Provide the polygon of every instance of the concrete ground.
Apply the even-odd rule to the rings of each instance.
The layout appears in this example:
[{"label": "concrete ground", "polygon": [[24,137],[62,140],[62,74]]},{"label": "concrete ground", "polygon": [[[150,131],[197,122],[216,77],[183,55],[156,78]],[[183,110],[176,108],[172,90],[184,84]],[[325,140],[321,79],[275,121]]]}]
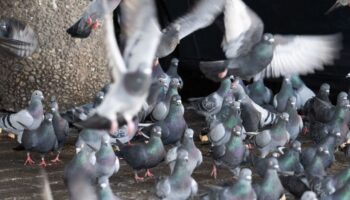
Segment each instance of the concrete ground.
[{"label": "concrete ground", "polygon": [[[42,178],[39,166],[23,166],[26,155],[25,151],[17,152],[11,149],[16,146],[16,142],[6,136],[0,135],[0,199],[10,200],[41,199],[42,183]],[[114,192],[122,199],[158,199],[153,195],[157,177],[170,174],[168,168],[164,163],[152,170],[156,178],[147,178],[143,183],[136,183],[133,179],[133,170],[121,159],[121,167],[118,173],[112,176],[110,181]],[[59,200],[68,199],[67,192],[63,182],[63,175],[64,167],[75,154],[74,142],[77,136],[77,131],[72,128],[72,134],[61,156],[63,163],[55,164],[51,164],[45,168],[48,176],[54,199]],[[197,141],[197,146],[201,149],[204,159],[204,163],[194,172],[193,177],[199,184],[199,194],[205,192],[208,185],[218,184],[226,182],[232,181],[231,175],[227,169],[219,168],[218,175],[218,179],[214,180],[210,175],[212,160],[209,151],[209,145],[204,145]],[[186,118],[189,125],[197,134],[204,125],[203,119],[202,119],[190,112],[186,112]],[[349,161],[345,158],[343,154],[337,153],[337,161],[330,170],[330,173],[334,173],[349,166]],[[38,163],[40,160],[39,154],[33,154],[33,159]],[[311,142],[306,139],[302,138],[303,144]],[[53,159],[55,155],[49,155],[46,159]],[[287,199],[294,199],[294,198],[287,194]],[[143,175],[144,171],[139,174]]]}]

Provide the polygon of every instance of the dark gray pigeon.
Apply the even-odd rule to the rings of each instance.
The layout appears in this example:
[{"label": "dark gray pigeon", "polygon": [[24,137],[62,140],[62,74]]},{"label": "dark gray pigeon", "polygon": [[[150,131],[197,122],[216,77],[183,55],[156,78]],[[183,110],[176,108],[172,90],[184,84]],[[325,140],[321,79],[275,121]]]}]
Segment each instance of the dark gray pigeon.
[{"label": "dark gray pigeon", "polygon": [[234,176],[238,176],[240,170],[240,166],[243,161],[248,157],[249,153],[249,151],[246,146],[241,137],[242,131],[241,126],[236,125],[236,126],[231,128],[231,136],[228,142],[224,144],[216,146],[213,146],[212,153],[214,160],[215,163],[212,170],[211,174],[215,179],[217,176],[217,172],[216,165],[223,165],[228,168],[232,172]]},{"label": "dark gray pigeon", "polygon": [[177,58],[173,58],[171,61],[170,65],[167,71],[166,72],[167,75],[171,78],[176,78],[178,79],[180,84],[179,88],[182,89],[184,84],[182,79],[178,73],[178,69],[179,61]]},{"label": "dark gray pigeon", "polygon": [[155,1],[151,0],[129,0],[123,2],[121,7],[122,25],[121,29],[125,39],[125,43],[122,56],[117,45],[112,18],[110,15],[106,19],[106,42],[109,54],[109,60],[112,67],[112,77],[114,81],[111,85],[101,105],[97,107],[87,120],[83,121],[79,125],[85,128],[104,129],[114,133],[118,126],[117,114],[127,122],[129,132],[137,128],[132,120],[141,109],[148,95],[149,89],[152,82],[152,67],[154,64],[155,53],[160,39],[159,26],[156,15]]},{"label": "dark gray pigeon", "polygon": [[315,155],[312,160],[308,165],[304,165],[305,173],[309,181],[313,185],[317,185],[313,183],[318,183],[323,179],[326,177],[327,173],[325,167],[323,163],[323,158],[325,155],[329,155],[329,151],[328,150],[321,147],[319,147]]},{"label": "dark gray pigeon", "polygon": [[247,86],[248,91],[247,93],[250,98],[257,104],[263,107],[267,106],[268,105],[272,102],[273,93],[272,93],[271,89],[270,89],[264,85],[264,83],[263,79],[258,79],[260,80],[257,80]]},{"label": "dark gray pigeon", "polygon": [[313,121],[315,120],[323,123],[328,122],[332,118],[332,114],[330,113],[329,112],[333,106],[330,100],[329,99],[330,89],[330,85],[326,83],[323,83],[320,87],[320,88],[316,96],[308,101],[306,103],[304,106],[303,111],[304,109],[304,114],[307,116],[309,121]]},{"label": "dark gray pigeon", "polygon": [[326,196],[331,195],[342,188],[343,187],[350,181],[350,168],[347,168],[343,170],[334,175],[328,176],[324,179],[321,182],[321,186],[320,193],[321,191],[321,196]]},{"label": "dark gray pigeon", "polygon": [[201,0],[196,2],[191,11],[177,19],[165,28],[162,32],[162,36],[161,41],[157,50],[156,56],[161,58],[166,56],[172,53],[175,49],[178,44],[179,44],[180,40],[194,32],[198,30],[206,27],[213,23],[217,16],[221,13],[223,9],[225,4],[225,0],[218,0],[214,3],[210,0]]},{"label": "dark gray pigeon", "polygon": [[203,197],[203,200],[234,200],[256,200],[257,196],[252,186],[252,174],[251,170],[247,168],[243,168],[240,172],[238,180],[233,185],[226,187],[220,188],[219,190],[215,189],[209,191],[207,195]]},{"label": "dark gray pigeon", "polygon": [[180,86],[180,84],[179,79],[175,78],[173,78],[170,83],[169,88],[164,99],[156,104],[153,110],[152,109],[151,118],[155,121],[160,121],[165,119],[168,114],[171,102],[172,97],[176,95],[179,95],[178,90],[178,89]]},{"label": "dark gray pigeon", "polygon": [[6,131],[9,132],[15,133],[17,136],[17,140],[20,144],[22,139],[22,134],[24,130],[34,130],[38,128],[42,122],[44,118],[44,113],[42,101],[44,98],[42,91],[37,90],[32,93],[30,102],[29,103],[28,107],[16,113],[8,114],[4,116],[1,117],[0,122],[0,128],[1,128]]},{"label": "dark gray pigeon", "polygon": [[197,193],[198,189],[198,185],[196,181],[191,177],[192,172],[187,166],[189,158],[187,150],[182,149],[178,151],[176,162],[173,173],[170,176],[161,178],[156,185],[156,194],[159,198],[167,200],[183,200],[191,198]]},{"label": "dark gray pigeon", "polygon": [[196,111],[198,114],[202,115],[207,118],[211,117],[211,116],[216,114],[220,111],[225,97],[229,91],[231,87],[232,81],[231,83],[231,78],[226,78],[226,79],[222,81],[218,90],[212,93],[206,97],[190,98],[187,100],[191,103],[190,104],[187,109],[192,109]]},{"label": "dark gray pigeon", "polygon": [[300,115],[298,114],[296,104],[297,103],[296,101],[297,99],[293,96],[288,99],[285,111],[283,111],[289,114],[289,120],[287,125],[287,129],[290,136],[290,140],[291,142],[295,141],[301,132],[303,128],[303,121]]},{"label": "dark gray pigeon", "polygon": [[144,178],[138,176],[137,171],[143,169],[147,170],[145,177],[150,176],[154,176],[150,173],[149,169],[154,167],[164,160],[166,152],[161,139],[162,132],[161,127],[157,126],[153,126],[151,130],[151,136],[149,141],[146,145],[145,143],[130,145],[126,145],[120,144],[120,151],[116,154],[122,158],[133,168],[136,182],[143,181]]},{"label": "dark gray pigeon", "polygon": [[78,138],[75,144],[76,149],[76,153],[79,153],[83,148],[86,149],[91,147],[95,151],[99,150],[101,146],[101,143],[103,135],[108,134],[107,132],[103,130],[87,129],[83,129],[79,134]]},{"label": "dark gray pigeon", "polygon": [[270,153],[277,150],[279,148],[277,147],[282,147],[289,142],[290,137],[288,131],[286,127],[289,120],[289,115],[286,113],[282,113],[276,123],[276,124],[272,125],[272,127],[268,129],[266,129],[260,132],[247,132],[247,135],[256,135],[253,139],[255,146],[260,153],[260,156],[263,158],[267,156]]},{"label": "dark gray pigeon", "polygon": [[69,135],[69,125],[68,121],[61,117],[59,110],[58,104],[56,100],[56,97],[52,96],[54,97],[51,97],[50,106],[53,116],[52,122],[55,134],[57,138],[58,144],[57,156],[56,157],[52,162],[57,162],[61,161],[59,158],[59,156],[63,148],[67,138]]},{"label": "dark gray pigeon", "polygon": [[321,198],[321,200],[346,200],[350,198],[350,181],[348,181],[343,187],[336,191],[331,195]]},{"label": "dark gray pigeon", "polygon": [[0,20],[0,55],[5,56],[15,57],[22,58],[27,57],[31,55],[35,52],[38,47],[38,42],[37,37],[33,29],[28,25],[23,22],[13,18],[9,19],[4,19]]},{"label": "dark gray pigeon", "polygon": [[302,108],[304,108],[303,107],[307,101],[315,96],[315,94],[311,89],[307,87],[300,77],[297,75],[293,75],[289,77],[294,91],[294,94],[296,98],[296,106],[298,110]]},{"label": "dark gray pigeon", "polygon": [[282,171],[291,171],[295,173],[296,174],[300,174],[304,172],[304,168],[300,160],[300,155],[302,151],[301,144],[299,141],[295,141],[292,143],[292,147],[285,150],[282,155],[281,154],[278,158],[277,157],[281,172]]},{"label": "dark gray pigeon", "polygon": [[279,92],[274,97],[273,101],[273,105],[278,112],[283,112],[286,110],[287,102],[289,98],[294,96],[294,91],[292,87],[292,84],[289,77],[285,77],[283,80],[282,85]]},{"label": "dark gray pigeon", "polygon": [[192,129],[186,129],[184,136],[182,140],[182,144],[180,146],[171,148],[167,153],[166,158],[166,163],[169,165],[171,173],[175,170],[174,169],[176,162],[178,151],[181,149],[185,149],[188,153],[188,158],[189,158],[187,166],[191,172],[192,173],[203,161],[202,153],[201,152],[195,145],[193,138],[194,133]]},{"label": "dark gray pigeon", "polygon": [[280,199],[283,195],[284,193],[284,189],[282,185],[278,176],[279,167],[278,162],[276,158],[270,158],[268,162],[268,166],[269,166],[265,173],[261,182],[257,184],[254,184],[253,186],[258,198],[258,200],[276,200]]},{"label": "dark gray pigeon", "polygon": [[267,34],[263,34],[264,30],[264,24],[254,11],[249,8],[243,1],[226,1],[224,14],[225,34],[222,47],[226,55],[227,60],[221,61],[215,61],[207,63],[201,63],[200,67],[205,76],[213,80],[217,80],[232,75],[238,76],[243,79],[249,79],[257,75],[264,77],[276,77],[284,75],[301,74],[313,73],[316,70],[323,69],[323,65],[331,64],[337,57],[341,48],[339,35],[317,36],[305,36],[295,35],[287,36]]},{"label": "dark gray pigeon", "polygon": [[31,158],[29,152],[39,152],[41,155],[41,161],[39,165],[43,167],[46,167],[45,156],[49,152],[57,150],[58,144],[57,140],[52,123],[52,118],[53,118],[52,114],[47,113],[46,115],[45,113],[45,118],[41,124],[37,129],[33,130],[24,130],[22,139],[22,143],[28,153],[27,154],[27,158],[24,164],[26,165],[29,164],[29,165],[34,164],[34,162]]},{"label": "dark gray pigeon", "polygon": [[[67,29],[67,33],[76,38],[85,38],[89,37],[90,34],[93,29],[97,29],[100,24],[101,26],[101,24],[103,20],[106,15],[112,13],[115,8],[117,8],[121,1],[122,0],[92,0],[82,15],[77,22],[73,24],[70,28]],[[104,3],[108,4],[105,7]]]}]

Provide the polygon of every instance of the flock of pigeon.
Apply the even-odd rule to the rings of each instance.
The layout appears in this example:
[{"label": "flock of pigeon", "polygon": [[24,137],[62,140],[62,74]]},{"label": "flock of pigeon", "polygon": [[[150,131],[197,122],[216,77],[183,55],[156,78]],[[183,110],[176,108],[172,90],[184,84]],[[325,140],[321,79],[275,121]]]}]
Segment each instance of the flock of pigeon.
[{"label": "flock of pigeon", "polygon": [[[317,94],[313,93],[296,74],[309,74],[335,61],[341,48],[341,34],[321,36],[283,36],[264,33],[264,25],[260,17],[241,0],[199,0],[191,11],[161,30],[157,19],[155,2],[151,0],[93,0],[82,16],[67,32],[73,37],[85,38],[105,20],[106,43],[113,81],[99,92],[93,102],[61,113],[55,96],[50,99],[51,112],[45,112],[42,102],[45,96],[38,90],[33,92],[28,107],[16,113],[1,116],[0,127],[7,132],[15,133],[20,144],[17,149],[23,148],[27,153],[25,165],[35,164],[31,157],[33,151],[41,154],[41,166],[46,167],[45,155],[53,151],[58,154],[52,162],[60,162],[59,156],[69,135],[70,124],[81,129],[76,142],[76,155],[65,167],[64,180],[69,192],[70,199],[93,199],[110,200],[117,199],[109,185],[109,178],[119,170],[119,158],[123,159],[133,169],[136,183],[154,175],[149,171],[164,161],[169,165],[169,175],[159,178],[155,186],[156,196],[162,199],[177,200],[198,197],[204,199],[273,200],[282,198],[286,191],[303,200],[331,200],[350,199],[350,168],[346,168],[337,174],[329,175],[326,170],[335,162],[335,151],[344,151],[346,156],[350,156],[350,118],[348,93],[342,92],[338,94],[336,106],[329,101],[330,85],[322,84]],[[202,153],[194,143],[194,132],[184,120],[185,108],[178,92],[185,84],[177,72],[178,60],[174,58],[165,73],[157,60],[168,55],[175,49],[180,40],[195,31],[211,24],[222,11],[224,15],[225,34],[222,47],[227,59],[220,61],[201,62],[200,68],[207,77],[221,83],[217,91],[205,97],[189,99],[188,107],[204,117],[207,126],[203,127],[211,144],[210,151],[214,161],[211,175],[216,178],[219,166],[228,169],[236,180],[234,184],[211,187],[206,193],[198,194],[198,183],[190,176],[203,161]],[[38,44],[33,30],[21,22],[12,19],[0,21],[0,51],[5,54],[24,58],[34,52]],[[274,95],[264,84],[264,78],[284,76],[280,92]],[[111,13],[117,6],[121,7],[120,17],[121,31],[118,42],[116,41]],[[308,134],[314,143],[306,149],[299,140],[301,133]],[[253,181],[253,171],[260,176],[260,181]],[[242,80],[254,80],[247,86]],[[139,176],[140,170],[146,170],[145,176]]]}]

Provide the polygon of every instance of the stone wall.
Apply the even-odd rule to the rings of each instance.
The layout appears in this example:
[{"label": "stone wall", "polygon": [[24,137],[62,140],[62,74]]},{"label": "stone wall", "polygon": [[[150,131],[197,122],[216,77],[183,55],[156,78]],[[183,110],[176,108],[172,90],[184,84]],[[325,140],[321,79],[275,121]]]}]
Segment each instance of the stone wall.
[{"label": "stone wall", "polygon": [[23,59],[9,59],[0,58],[0,109],[11,111],[15,111],[20,109],[28,103],[32,90],[39,89],[44,92],[46,103],[49,100],[51,95],[56,95],[61,106],[61,110],[79,104],[90,101],[96,92],[106,83],[110,80],[106,60],[103,35],[103,28],[94,31],[90,37],[86,39],[76,39],[72,38],[66,33],[66,29],[76,21],[86,6],[91,1],[87,0],[0,0],[0,6],[1,10],[0,14],[0,18],[13,17],[26,22],[36,31],[39,42],[39,49],[30,57]]}]

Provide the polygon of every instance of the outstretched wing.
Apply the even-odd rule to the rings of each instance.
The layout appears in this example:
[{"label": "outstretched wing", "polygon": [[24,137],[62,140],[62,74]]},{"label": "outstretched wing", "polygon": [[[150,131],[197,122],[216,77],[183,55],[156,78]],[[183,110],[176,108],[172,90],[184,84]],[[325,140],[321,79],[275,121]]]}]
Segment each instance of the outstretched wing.
[{"label": "outstretched wing", "polygon": [[303,75],[316,72],[314,70],[322,70],[325,65],[331,65],[338,56],[341,49],[341,38],[342,38],[340,34],[333,34],[335,35],[315,36],[286,36],[276,35],[274,36],[275,42],[275,48],[272,61],[268,67],[262,72],[263,76],[268,77],[275,77],[291,75],[296,74],[301,74]]}]

